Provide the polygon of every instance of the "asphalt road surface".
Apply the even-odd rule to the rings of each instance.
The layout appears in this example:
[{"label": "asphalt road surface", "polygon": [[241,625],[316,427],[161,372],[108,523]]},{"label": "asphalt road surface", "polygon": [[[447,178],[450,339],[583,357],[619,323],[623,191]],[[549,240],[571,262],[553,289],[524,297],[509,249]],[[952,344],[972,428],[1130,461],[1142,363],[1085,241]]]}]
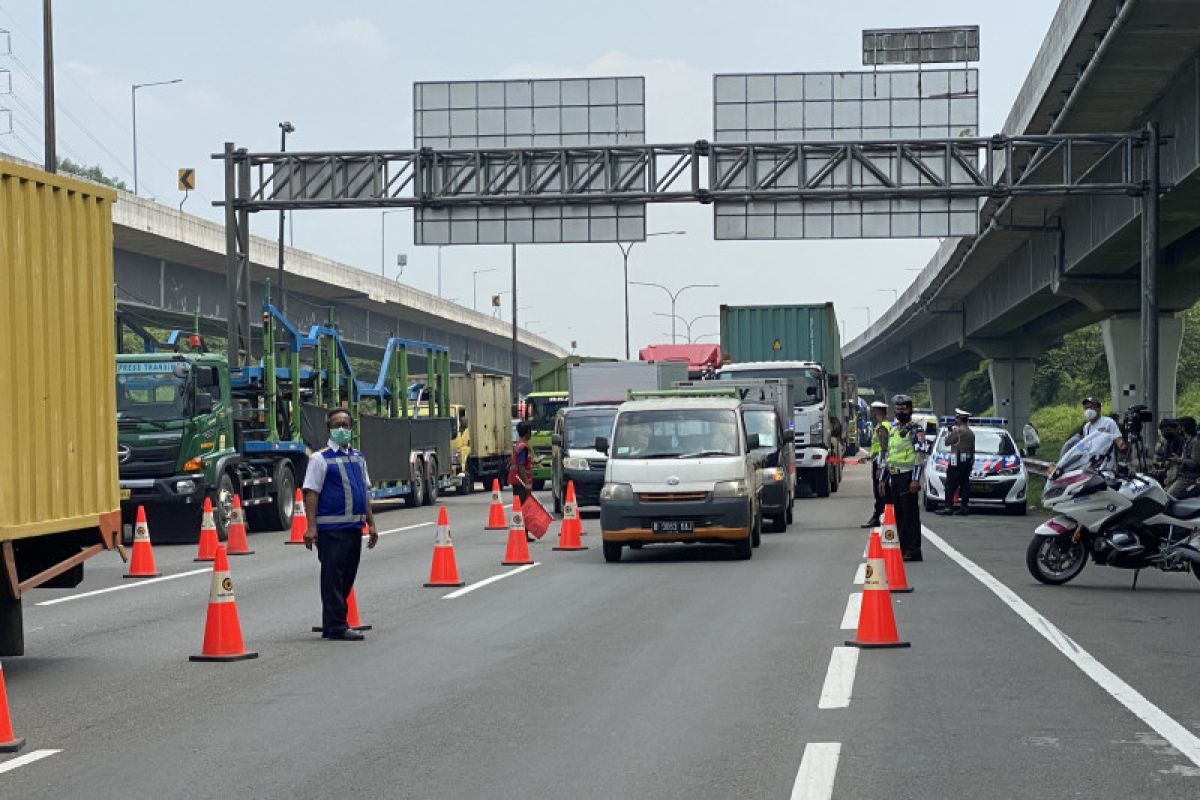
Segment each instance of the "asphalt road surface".
[{"label": "asphalt road surface", "polygon": [[925,562],[907,566],[914,593],[893,596],[899,631],[911,649],[858,651],[841,647],[853,632],[855,577],[863,561],[869,498],[867,466],[850,466],[841,492],[827,499],[803,498],[788,532],[767,535],[751,561],[734,561],[721,546],[660,546],[627,552],[619,565],[602,562],[596,518],[584,516],[586,552],[552,552],[552,534],[531,548],[538,565],[518,571],[501,566],[506,533],[483,530],[488,494],[447,498],[460,574],[473,590],[447,598],[452,590],[425,588],[435,530],[433,508],[380,513],[381,545],[364,555],[357,591],[363,621],[374,626],[363,643],[324,641],[310,630],[320,617],[315,553],[283,545],[284,533],[251,535],[255,555],[230,559],[245,642],[260,658],[236,663],[190,663],[200,648],[210,577],[188,546],[155,547],[158,567],[171,580],[128,582],[114,553],[89,561],[84,584],[72,590],[40,590],[26,597],[27,656],[3,662],[14,726],[29,742],[19,754],[0,756],[0,797],[7,798],[485,798],[1200,798],[1200,637],[1196,636],[1200,581],[1188,574],[1143,575],[1136,593],[1129,590],[1131,574],[1089,566],[1071,586],[1043,587],[1028,577],[1022,559],[1036,519],[978,513],[967,519],[926,516]]}]

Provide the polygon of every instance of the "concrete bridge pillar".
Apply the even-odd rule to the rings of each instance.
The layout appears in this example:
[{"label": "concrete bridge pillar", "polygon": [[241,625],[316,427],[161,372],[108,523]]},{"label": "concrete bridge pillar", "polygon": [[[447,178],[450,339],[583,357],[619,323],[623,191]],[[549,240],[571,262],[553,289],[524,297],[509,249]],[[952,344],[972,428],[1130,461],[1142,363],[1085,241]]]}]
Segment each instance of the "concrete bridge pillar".
[{"label": "concrete bridge pillar", "polygon": [[[1121,414],[1130,407],[1142,403],[1141,375],[1144,346],[1139,314],[1120,314],[1101,322],[1102,337],[1108,364],[1112,410]],[[1159,332],[1159,409],[1155,409],[1155,420],[1174,416],[1178,364],[1183,332],[1183,319],[1172,314],[1160,315]]]},{"label": "concrete bridge pillar", "polygon": [[[989,367],[989,375],[992,387],[994,413],[998,416],[1008,418],[1008,430],[1020,442],[1020,434],[1031,413],[1031,395],[1035,363],[1033,358],[1017,358],[993,357]],[[979,412],[973,409],[974,414]]]},{"label": "concrete bridge pillar", "polygon": [[[944,374],[926,375],[926,380],[934,413],[940,417],[952,416],[959,402],[959,396],[960,376],[952,376]],[[975,409],[970,410],[977,413]]]}]

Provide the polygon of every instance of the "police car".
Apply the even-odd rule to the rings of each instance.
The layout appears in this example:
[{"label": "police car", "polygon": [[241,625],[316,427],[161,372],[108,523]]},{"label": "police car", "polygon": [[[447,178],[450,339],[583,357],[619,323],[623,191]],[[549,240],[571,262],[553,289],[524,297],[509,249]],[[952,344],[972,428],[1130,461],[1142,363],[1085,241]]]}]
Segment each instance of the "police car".
[{"label": "police car", "polygon": [[[975,435],[975,458],[970,477],[970,506],[1000,508],[1010,513],[1021,515],[1026,514],[1028,474],[1016,443],[1005,427],[1006,418],[969,418],[969,424]],[[932,512],[949,499],[945,497],[945,486],[952,450],[945,442],[953,417],[941,418],[941,427],[923,473],[924,508]]]}]

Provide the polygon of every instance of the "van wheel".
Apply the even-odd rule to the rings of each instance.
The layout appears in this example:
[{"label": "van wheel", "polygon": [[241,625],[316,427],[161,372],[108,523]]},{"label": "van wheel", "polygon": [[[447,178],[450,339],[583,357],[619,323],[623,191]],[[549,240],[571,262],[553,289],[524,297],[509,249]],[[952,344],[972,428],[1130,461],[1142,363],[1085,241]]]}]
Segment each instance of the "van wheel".
[{"label": "van wheel", "polygon": [[608,542],[603,542],[602,546],[604,558],[607,563],[615,563],[620,561],[622,553],[622,545],[618,543]]},{"label": "van wheel", "polygon": [[413,464],[412,469],[412,475],[409,482],[410,487],[410,491],[405,497],[405,503],[408,508],[416,508],[424,505],[424,490],[425,486],[424,473],[424,461],[418,458]]},{"label": "van wheel", "polygon": [[734,544],[734,558],[737,560],[748,560],[752,558],[753,552],[753,533],[747,535],[744,539],[739,541]]},{"label": "van wheel", "polygon": [[772,532],[785,532],[788,526],[787,515],[783,514],[772,518]]},{"label": "van wheel", "polygon": [[754,549],[761,545],[761,540],[764,523],[763,522],[763,517],[760,511],[756,517],[751,530],[751,544]]}]

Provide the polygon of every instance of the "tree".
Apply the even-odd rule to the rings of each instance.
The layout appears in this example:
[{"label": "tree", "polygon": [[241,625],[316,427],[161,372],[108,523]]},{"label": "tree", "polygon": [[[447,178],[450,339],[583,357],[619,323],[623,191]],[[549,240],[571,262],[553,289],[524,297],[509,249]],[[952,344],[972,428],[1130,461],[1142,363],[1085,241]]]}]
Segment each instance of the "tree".
[{"label": "tree", "polygon": [[60,157],[58,161],[58,172],[70,175],[124,191],[130,191],[127,185],[122,180],[108,176],[99,165],[88,167],[75,163],[69,159]]}]

